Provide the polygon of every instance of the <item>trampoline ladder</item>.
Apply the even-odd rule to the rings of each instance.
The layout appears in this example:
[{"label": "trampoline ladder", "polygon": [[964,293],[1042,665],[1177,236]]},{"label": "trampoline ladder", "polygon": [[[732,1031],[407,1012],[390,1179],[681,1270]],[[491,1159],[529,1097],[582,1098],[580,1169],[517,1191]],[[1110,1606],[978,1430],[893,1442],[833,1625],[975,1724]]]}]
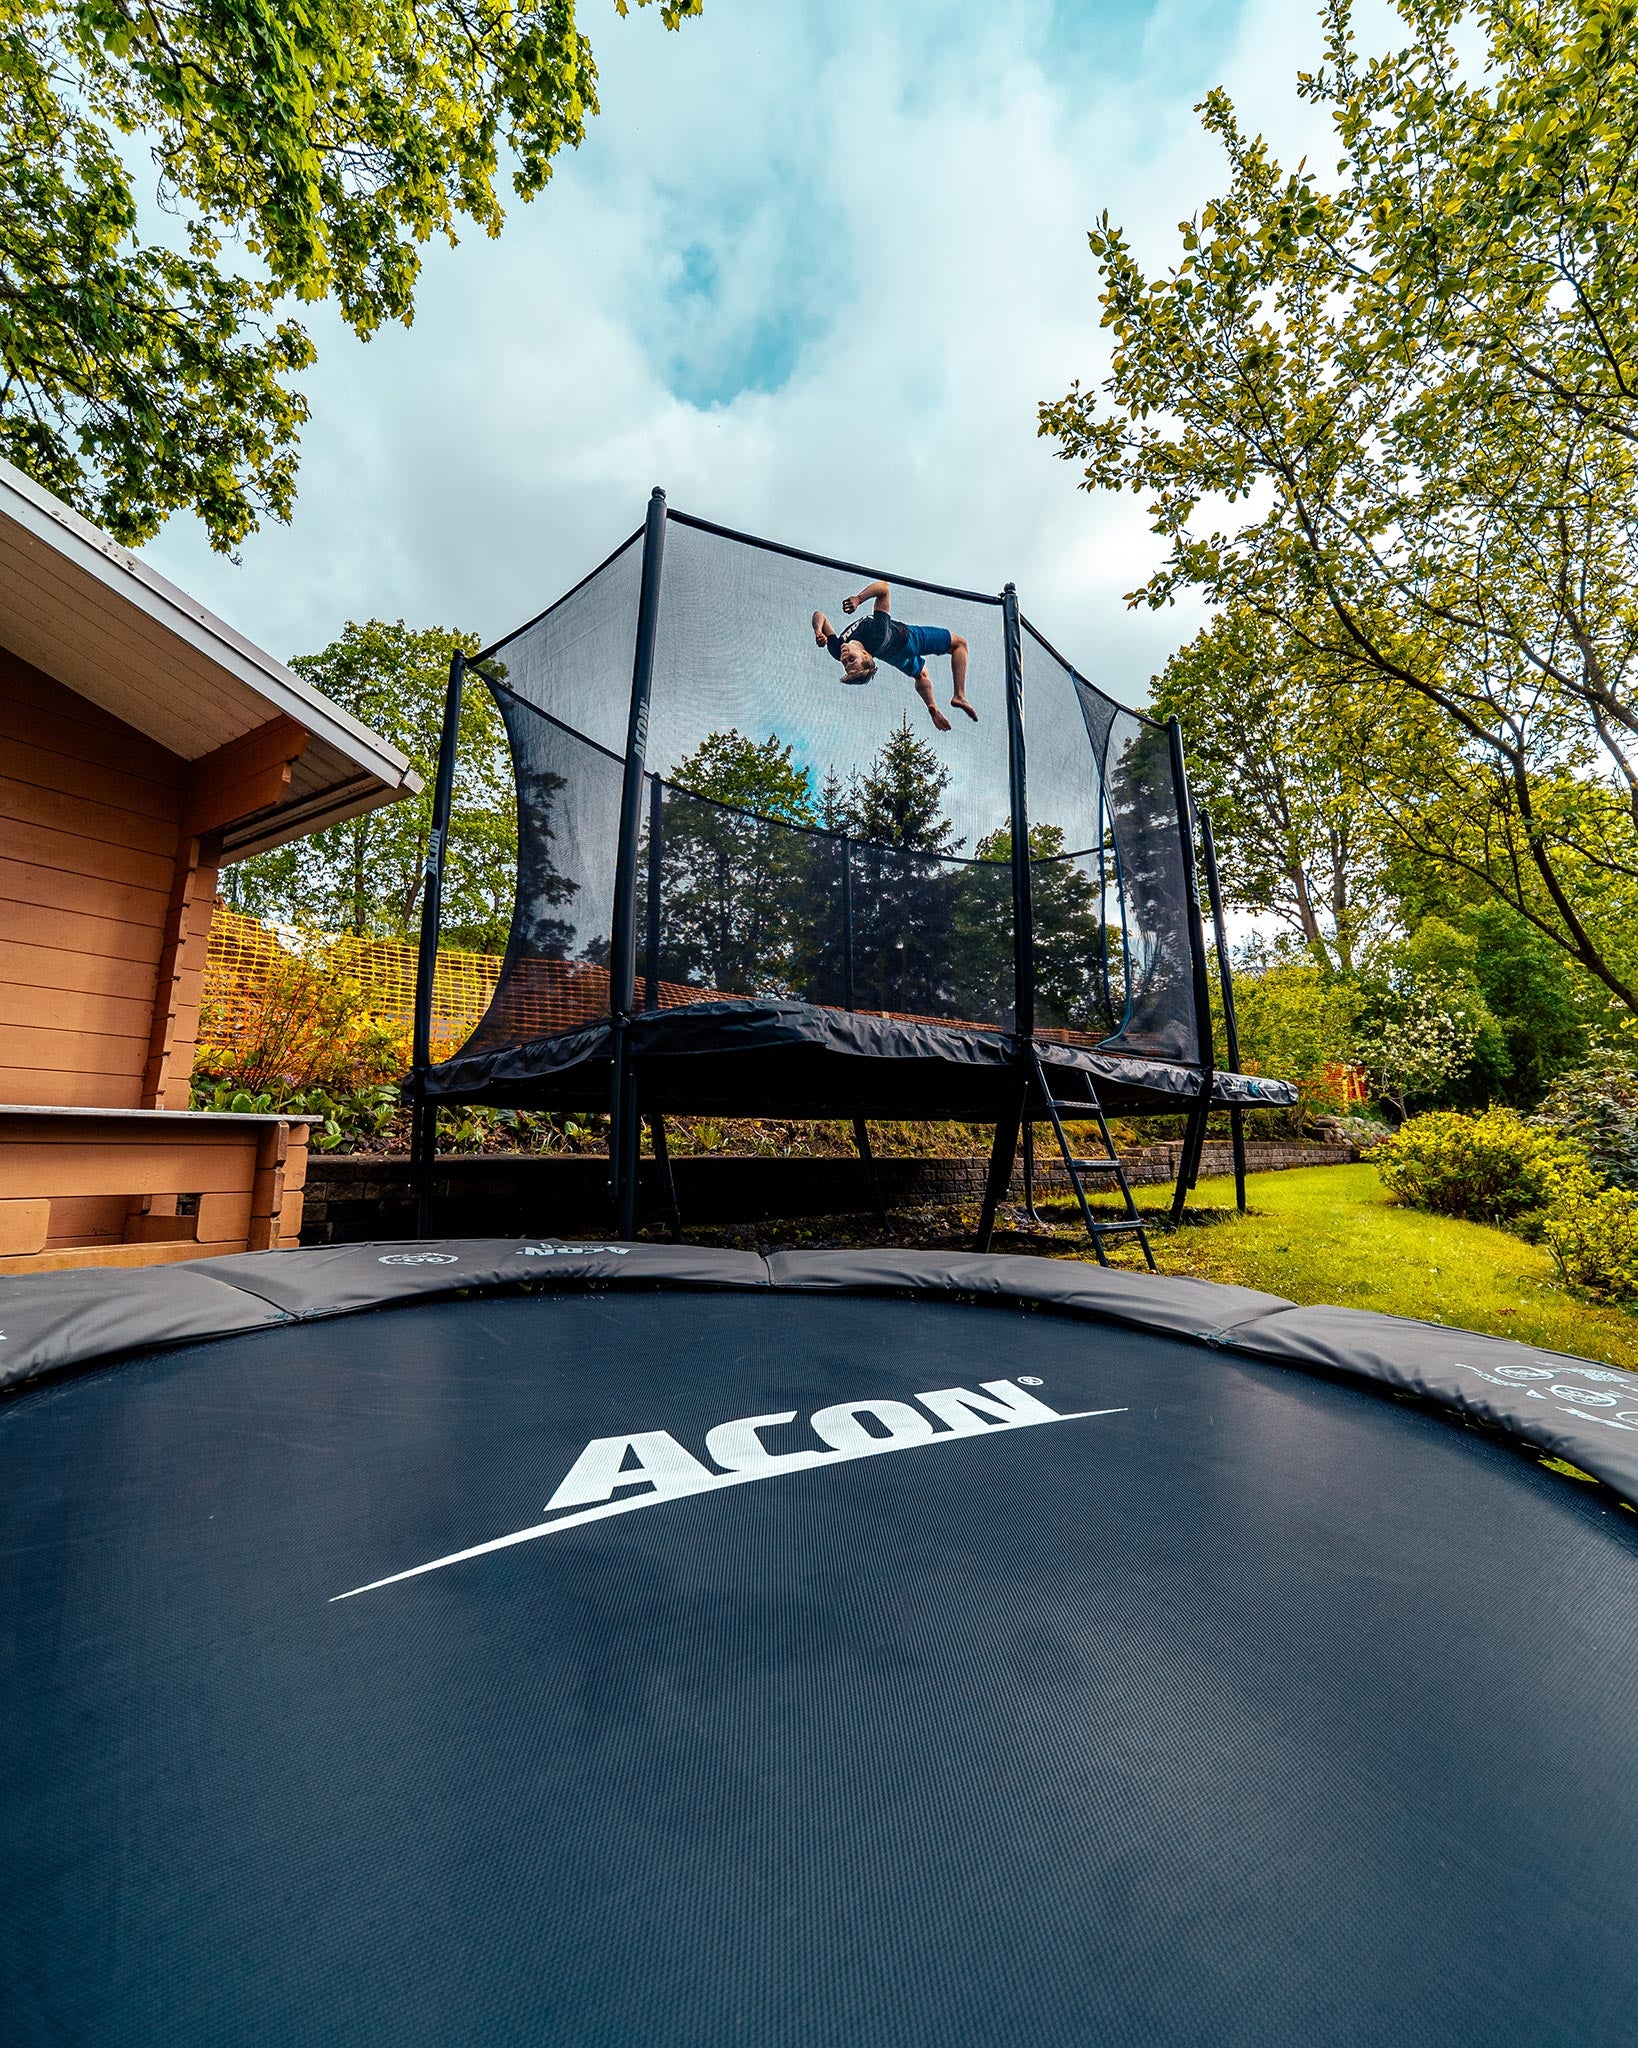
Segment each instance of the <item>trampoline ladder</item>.
[{"label": "trampoline ladder", "polygon": [[[1100,1265],[1109,1265],[1103,1238],[1125,1234],[1136,1235],[1149,1271],[1157,1271],[1147,1232],[1113,1141],[1091,1074],[1083,1074],[1087,1092],[1085,1100],[1055,1097],[1038,1051],[1031,1045],[1030,1054],[1036,1084],[1051,1121],[1063,1161],[1080,1210],[1083,1223]],[[1088,1174],[1108,1175],[1122,1197],[1126,1214],[1117,1220],[1101,1220],[1089,1205],[1082,1176]],[[1103,1148],[1102,1154],[1077,1159],[1063,1123],[1063,1114],[1095,1120]]]}]

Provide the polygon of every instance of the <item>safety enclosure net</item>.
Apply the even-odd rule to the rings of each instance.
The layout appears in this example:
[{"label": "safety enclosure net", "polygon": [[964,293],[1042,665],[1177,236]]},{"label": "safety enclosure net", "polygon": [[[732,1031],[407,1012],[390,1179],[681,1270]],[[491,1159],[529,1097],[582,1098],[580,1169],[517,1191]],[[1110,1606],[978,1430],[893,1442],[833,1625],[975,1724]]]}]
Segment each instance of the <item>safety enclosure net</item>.
[{"label": "safety enclosure net", "polygon": [[[497,987],[461,1054],[492,1053],[609,1021],[623,984],[614,949],[624,921],[634,956],[629,1015],[772,999],[1004,1035],[1015,1031],[1020,949],[1032,967],[1035,1036],[1177,1062],[1207,1061],[1197,1008],[1187,806],[1168,732],[1099,691],[1023,620],[1020,640],[1023,722],[1009,722],[1004,599],[890,576],[892,617],[962,636],[976,723],[950,708],[951,661],[928,658],[937,702],[954,729],[937,731],[908,674],[882,660],[869,682],[855,686],[816,635],[816,612],[837,632],[849,623],[841,602],[881,573],[804,554],[670,512],[663,525],[646,721],[631,719],[646,538],[640,531],[564,599],[466,666],[492,695],[508,735],[516,781],[519,859],[510,937]],[[1028,928],[1020,931],[1013,840],[1022,795],[1028,850]]]}]

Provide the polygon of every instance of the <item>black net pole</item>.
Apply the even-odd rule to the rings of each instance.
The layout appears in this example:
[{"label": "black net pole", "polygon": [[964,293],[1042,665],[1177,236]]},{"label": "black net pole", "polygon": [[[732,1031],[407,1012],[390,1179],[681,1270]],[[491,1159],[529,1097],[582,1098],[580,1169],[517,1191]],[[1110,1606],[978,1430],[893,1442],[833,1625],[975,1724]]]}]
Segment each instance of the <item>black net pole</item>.
[{"label": "black net pole", "polygon": [[412,1175],[417,1235],[431,1235],[437,1110],[425,1097],[426,1076],[432,1062],[432,1017],[441,910],[442,876],[453,794],[459,724],[464,693],[465,655],[458,650],[451,659],[440,738],[431,823],[423,873],[423,886],[412,1041]]},{"label": "black net pole", "polygon": [[1109,967],[1109,938],[1107,860],[1107,842],[1110,830],[1106,796],[1101,765],[1098,804],[1099,917],[1100,924],[1099,969],[1104,1015],[1108,1032],[1112,1034],[1118,1028],[1113,1013],[1112,988]]},{"label": "black net pole", "polygon": [[643,1009],[651,1013],[659,1009],[658,965],[661,935],[661,892],[663,849],[663,781],[658,775],[650,780],[649,827],[646,886],[647,904]]},{"label": "black net pole", "polygon": [[[1214,837],[1209,812],[1200,813],[1203,858],[1218,961],[1226,1055],[1230,1071],[1239,1073],[1240,1059],[1232,976]],[[1237,1209],[1243,1213],[1246,1208],[1246,1164],[1243,1108],[1235,1104],[1229,1111]]]},{"label": "black net pole", "polygon": [[667,507],[663,489],[654,487],[646,519],[611,928],[610,969],[610,1008],[612,1025],[610,1175],[617,1235],[628,1238],[635,1234],[639,1143],[635,1079],[629,1052],[629,1029],[635,997],[635,896],[641,832],[644,767],[657,633]]},{"label": "black net pole", "polygon": [[1019,1058],[1018,1087],[1013,1108],[1004,1110],[998,1120],[976,1240],[977,1250],[989,1250],[997,1209],[1009,1185],[1021,1129],[1030,1109],[1030,1065],[1034,1028],[1035,984],[1020,619],[1015,586],[1009,582],[1003,592],[1003,633],[1006,675],[1015,983],[1015,1033]]},{"label": "black net pole", "polygon": [[1213,1080],[1213,1045],[1208,973],[1200,908],[1192,811],[1180,722],[1174,714],[1166,723],[1179,832],[1184,885],[1184,906],[1192,975],[1198,1065],[1201,1069],[1201,1091],[1186,1134],[1172,1205],[1173,1224],[1180,1222],[1188,1190],[1197,1177],[1211,1103]]},{"label": "black net pole", "polygon": [[1003,592],[1003,610],[1009,761],[1009,801],[1012,847],[1015,977],[1015,1031],[1022,1051],[1033,1039],[1035,1019],[1035,974],[1031,868],[1028,817],[1021,636],[1016,587],[1009,581]]},{"label": "black net pole", "polygon": [[845,836],[842,840],[842,903],[844,970],[844,998],[846,1010],[851,1013],[855,1008],[854,923],[853,890],[853,878],[850,842]]}]

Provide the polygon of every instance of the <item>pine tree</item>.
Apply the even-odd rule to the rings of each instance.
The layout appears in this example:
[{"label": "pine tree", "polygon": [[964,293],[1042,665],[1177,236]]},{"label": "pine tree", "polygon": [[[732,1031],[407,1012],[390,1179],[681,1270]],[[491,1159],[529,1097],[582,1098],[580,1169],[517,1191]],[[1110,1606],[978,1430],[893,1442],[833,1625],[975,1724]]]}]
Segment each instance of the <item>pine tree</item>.
[{"label": "pine tree", "polygon": [[[1067,857],[1063,830],[1046,822],[1030,829],[1037,1024],[1047,1029],[1067,1029],[1100,1038],[1114,1027],[1104,998],[1103,941],[1095,856]],[[1009,1022],[1014,1012],[1014,925],[1010,828],[1003,826],[978,841],[976,862],[961,869],[954,913],[957,1000],[964,1014],[979,1022]]]},{"label": "pine tree", "polygon": [[953,907],[963,870],[943,862],[962,845],[942,807],[949,776],[933,748],[916,737],[906,722],[890,734],[853,793],[854,830],[863,843],[852,848],[854,985],[856,1006],[915,1016],[955,1016]]},{"label": "pine tree", "polygon": [[950,778],[933,747],[917,737],[906,719],[889,737],[859,782],[852,800],[855,836],[886,846],[913,849],[939,855],[956,854],[962,844],[943,810],[943,796]]},{"label": "pine tree", "polygon": [[[774,733],[760,743],[733,728],[708,735],[667,781],[662,816],[660,945],[653,960],[641,959],[639,978],[681,982],[735,996],[793,994],[800,977],[799,925],[804,879],[821,839],[810,829],[816,821],[809,774]],[[638,929],[647,931],[647,885],[651,853],[646,812],[639,870]]]},{"label": "pine tree", "polygon": [[818,802],[819,821],[825,831],[840,834],[853,834],[856,830],[856,786],[844,783],[833,765],[827,771]]}]

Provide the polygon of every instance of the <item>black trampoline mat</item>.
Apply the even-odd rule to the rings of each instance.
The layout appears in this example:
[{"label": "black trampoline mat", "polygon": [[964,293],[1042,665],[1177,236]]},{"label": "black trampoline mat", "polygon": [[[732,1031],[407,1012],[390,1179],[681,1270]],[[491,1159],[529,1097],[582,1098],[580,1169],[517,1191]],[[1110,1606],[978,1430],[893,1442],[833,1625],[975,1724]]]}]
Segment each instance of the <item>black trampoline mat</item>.
[{"label": "black trampoline mat", "polygon": [[[1,1411],[6,1893],[0,1952],[9,2048],[47,2044],[656,2044],[961,2044],[1629,2043],[1638,2006],[1638,1547],[1630,1515],[1515,1452],[1384,1397],[1152,1336],[1011,1309],[824,1296],[658,1292],[442,1302],[239,1337],[146,1358],[33,1392]],[[835,1458],[593,1519],[340,1601],[333,1596],[541,1523],[590,1440],[659,1431],[707,1470],[706,1432],[735,1419],[795,1413],[760,1436],[769,1453],[821,1449],[814,1412],[885,1399],[927,1418],[933,1435],[883,1455]],[[997,1380],[1068,1419],[957,1436],[918,1396]]]}]

